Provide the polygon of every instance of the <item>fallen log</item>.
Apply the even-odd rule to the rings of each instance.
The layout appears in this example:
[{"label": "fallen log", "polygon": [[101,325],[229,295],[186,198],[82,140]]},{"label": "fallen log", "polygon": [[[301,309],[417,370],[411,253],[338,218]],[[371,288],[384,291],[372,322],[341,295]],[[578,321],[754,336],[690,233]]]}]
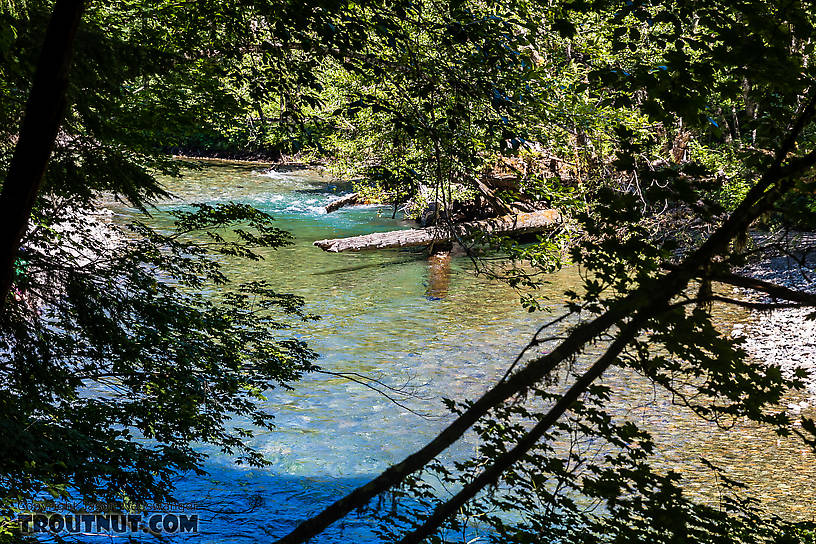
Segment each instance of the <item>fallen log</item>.
[{"label": "fallen log", "polygon": [[331,202],[325,207],[326,213],[330,213],[336,210],[349,205],[354,205],[358,203],[358,193],[352,193]]},{"label": "fallen log", "polygon": [[451,241],[459,237],[467,237],[476,232],[491,234],[520,234],[544,231],[553,227],[561,222],[561,214],[556,210],[541,210],[533,212],[507,215],[495,218],[457,224],[453,229],[442,226],[377,233],[346,238],[319,240],[314,242],[315,246],[329,252],[356,251],[378,249],[410,247],[428,245],[439,242]]}]

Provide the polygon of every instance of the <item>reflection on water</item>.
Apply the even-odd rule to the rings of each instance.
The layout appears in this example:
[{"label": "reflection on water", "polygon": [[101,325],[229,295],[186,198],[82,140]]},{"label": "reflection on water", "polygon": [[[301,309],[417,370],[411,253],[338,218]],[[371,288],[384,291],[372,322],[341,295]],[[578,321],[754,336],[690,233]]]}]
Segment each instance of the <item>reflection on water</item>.
[{"label": "reflection on water", "polygon": [[[409,400],[410,407],[424,413],[445,415],[439,398],[474,398],[496,380],[545,316],[522,311],[516,294],[505,285],[474,275],[467,258],[437,258],[429,263],[420,253],[399,251],[329,254],[311,245],[314,240],[407,227],[391,217],[390,209],[367,206],[342,209],[327,216],[322,207],[342,191],[312,171],[260,173],[257,166],[216,163],[167,184],[177,199],[161,204],[166,209],[188,202],[248,202],[272,214],[295,238],[293,245],[273,252],[263,261],[235,271],[244,279],[266,279],[279,290],[304,296],[309,311],[323,317],[317,322],[297,325],[293,331],[322,356],[319,363],[326,370],[359,372],[395,384],[424,384],[421,398]],[[253,542],[279,535],[359,483],[424,444],[444,423],[445,419],[418,417],[363,386],[326,375],[312,374],[295,385],[294,391],[271,391],[267,405],[276,417],[277,429],[258,433],[253,442],[273,463],[269,469],[242,469],[214,450],[208,466],[211,479],[193,478],[180,482],[180,501],[198,501],[217,511],[242,513],[204,515],[202,542]],[[666,466],[681,466],[694,491],[710,498],[714,477],[697,460],[704,455],[726,468],[729,475],[745,479],[773,511],[810,518],[816,506],[810,480],[816,473],[814,459],[792,440],[781,440],[749,425],[725,434],[697,420],[641,380],[625,375],[610,375],[604,379],[620,393],[620,405],[613,408],[655,431]],[[373,539],[364,518],[352,517],[319,541],[324,542],[365,542]],[[577,283],[574,273],[563,269],[541,291],[557,305],[563,290]],[[464,455],[473,444],[458,444],[450,455]]]}]

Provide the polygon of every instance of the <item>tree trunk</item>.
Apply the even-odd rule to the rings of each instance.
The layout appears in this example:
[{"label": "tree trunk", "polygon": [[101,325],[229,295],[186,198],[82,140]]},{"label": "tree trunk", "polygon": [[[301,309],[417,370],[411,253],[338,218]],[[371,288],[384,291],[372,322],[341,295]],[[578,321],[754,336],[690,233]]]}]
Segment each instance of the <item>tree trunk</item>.
[{"label": "tree trunk", "polygon": [[492,234],[519,234],[543,231],[552,228],[561,222],[561,214],[556,210],[542,210],[534,212],[503,216],[497,218],[458,224],[453,229],[442,227],[433,227],[376,233],[348,238],[319,240],[313,244],[329,252],[356,251],[365,250],[421,246],[453,240],[459,237],[465,237],[476,231]]},{"label": "tree trunk", "polygon": [[68,79],[75,37],[85,4],[85,0],[56,0],[36,69],[18,140],[6,179],[0,192],[0,309],[4,306],[13,280],[16,255],[27,228],[29,218],[47,166],[67,104]]}]

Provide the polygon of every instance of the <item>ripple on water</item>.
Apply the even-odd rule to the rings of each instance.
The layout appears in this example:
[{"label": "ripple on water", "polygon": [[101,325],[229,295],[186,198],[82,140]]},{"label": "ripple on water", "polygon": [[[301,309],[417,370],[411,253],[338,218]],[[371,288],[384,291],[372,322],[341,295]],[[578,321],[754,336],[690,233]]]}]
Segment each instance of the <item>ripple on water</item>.
[{"label": "ripple on water", "polygon": [[[267,254],[264,261],[234,269],[239,279],[266,279],[283,292],[293,292],[306,298],[309,310],[323,317],[317,322],[296,325],[298,333],[322,356],[318,364],[331,371],[361,372],[400,384],[409,379],[423,386],[423,399],[410,400],[412,409],[444,416],[440,398],[474,398],[496,380],[545,316],[522,312],[515,293],[503,285],[473,275],[468,260],[454,260],[447,290],[439,300],[427,300],[428,263],[414,252],[385,251],[355,254],[328,254],[312,246],[313,240],[401,228],[405,225],[371,209],[350,208],[327,214],[316,211],[337,196],[327,180],[311,172],[255,172],[250,167],[219,164],[194,173],[185,181],[168,181],[169,188],[184,202],[233,200],[255,204],[272,213],[295,238],[295,245]],[[269,540],[267,532],[276,536],[424,443],[443,426],[445,419],[422,419],[398,407],[369,389],[327,375],[309,374],[290,391],[269,391],[267,407],[275,415],[276,429],[260,433],[251,441],[274,462],[268,470],[237,469],[221,453],[211,450],[210,479],[191,478],[181,481],[179,500],[199,500],[236,512],[251,509],[234,517],[214,513],[206,524],[203,542],[252,542]],[[730,435],[705,426],[635,377],[618,373],[604,377],[620,394],[612,409],[654,430],[662,450],[661,464],[682,469],[698,496],[712,497],[713,476],[700,467],[700,455],[718,460],[733,474],[746,478],[777,512],[797,514],[816,505],[810,481],[815,473],[813,458],[759,429],[743,426]],[[373,542],[369,520],[353,516],[321,538],[321,542]],[[541,290],[557,305],[564,289],[577,285],[575,273],[565,270],[551,276],[552,283]],[[457,444],[450,455],[465,455],[473,443]]]}]

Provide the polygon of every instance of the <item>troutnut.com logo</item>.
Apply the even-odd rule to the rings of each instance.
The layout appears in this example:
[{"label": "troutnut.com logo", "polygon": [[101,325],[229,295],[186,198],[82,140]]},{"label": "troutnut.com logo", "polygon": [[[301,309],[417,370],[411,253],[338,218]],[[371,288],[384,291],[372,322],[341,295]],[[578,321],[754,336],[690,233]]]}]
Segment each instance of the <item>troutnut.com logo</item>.
[{"label": "troutnut.com logo", "polygon": [[173,513],[156,513],[143,515],[135,514],[73,514],[51,513],[25,513],[17,515],[22,533],[86,534],[121,534],[139,532],[151,533],[157,535],[165,534],[198,533],[198,514]]}]

